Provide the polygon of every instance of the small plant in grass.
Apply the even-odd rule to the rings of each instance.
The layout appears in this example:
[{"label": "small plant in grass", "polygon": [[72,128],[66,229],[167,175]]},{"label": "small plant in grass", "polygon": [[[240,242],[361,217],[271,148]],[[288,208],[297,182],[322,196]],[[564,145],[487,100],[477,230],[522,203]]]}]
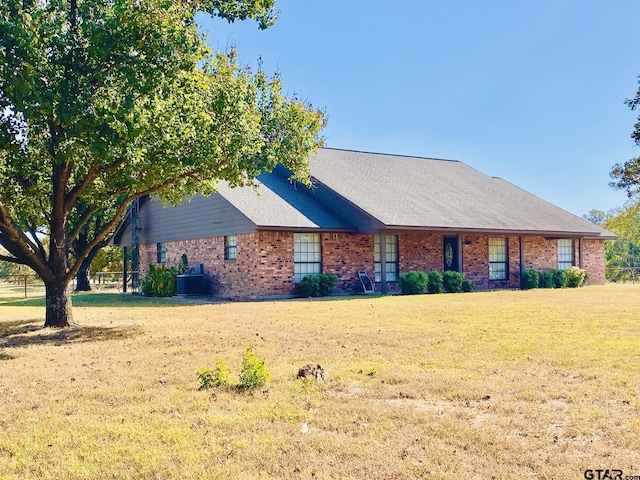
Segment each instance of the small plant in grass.
[{"label": "small plant in grass", "polygon": [[454,271],[445,271],[442,276],[443,278],[443,287],[446,293],[459,293],[462,289],[463,276],[460,272]]},{"label": "small plant in grass", "polygon": [[373,367],[366,371],[366,375],[370,377],[374,377],[377,376],[378,372],[378,369],[375,367]]},{"label": "small plant in grass", "polygon": [[256,354],[252,346],[248,345],[242,360],[242,368],[239,380],[239,388],[242,390],[249,390],[265,386],[272,375],[268,370],[265,364],[265,360],[259,358]]},{"label": "small plant in grass", "polygon": [[229,374],[230,376],[230,370],[226,363],[221,359],[216,359],[214,369],[207,367],[199,367],[197,374],[201,384],[200,388],[201,390],[222,386],[228,384]]},{"label": "small plant in grass", "polygon": [[442,293],[443,277],[439,272],[434,270],[434,271],[429,272],[428,276],[427,293]]},{"label": "small plant in grass", "polygon": [[579,287],[583,285],[586,278],[586,271],[576,266],[573,266],[568,268],[565,272],[564,285],[569,288],[575,288]]},{"label": "small plant in grass", "polygon": [[473,281],[469,279],[463,279],[461,286],[462,292],[473,292],[475,288],[475,285]]},{"label": "small plant in grass", "polygon": [[534,269],[528,269],[523,272],[522,277],[521,288],[525,290],[534,289],[539,287],[539,272]]},{"label": "small plant in grass", "polygon": [[402,294],[422,294],[426,292],[428,281],[428,277],[426,273],[421,271],[411,271],[407,273],[399,275],[399,284]]}]

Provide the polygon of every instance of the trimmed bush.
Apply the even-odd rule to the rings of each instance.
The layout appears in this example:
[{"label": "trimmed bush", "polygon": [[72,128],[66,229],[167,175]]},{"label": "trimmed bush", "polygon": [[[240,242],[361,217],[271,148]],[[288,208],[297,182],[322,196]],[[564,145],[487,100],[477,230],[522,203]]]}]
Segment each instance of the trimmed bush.
[{"label": "trimmed bush", "polygon": [[156,267],[153,265],[149,265],[149,272],[143,279],[141,283],[141,291],[142,295],[156,297],[164,297],[176,295],[176,283],[178,272],[175,267],[165,267],[167,266]]},{"label": "trimmed bush", "polygon": [[331,274],[321,274],[317,277],[319,277],[319,296],[328,296],[332,294],[335,290],[335,286],[338,280],[338,276]]},{"label": "trimmed bush", "polygon": [[443,287],[446,293],[457,293],[461,292],[462,288],[463,276],[460,272],[454,271],[446,271],[442,274],[443,282]]},{"label": "trimmed bush", "polygon": [[435,270],[428,273],[428,277],[427,292],[433,294],[442,292],[443,278],[442,274]]},{"label": "trimmed bush", "polygon": [[473,292],[475,288],[475,285],[473,281],[469,279],[463,279],[462,283],[461,288],[463,292]]},{"label": "trimmed bush", "polygon": [[297,284],[296,288],[298,295],[302,297],[318,297],[320,293],[320,281],[318,275],[307,275],[302,278],[302,280]]},{"label": "trimmed bush", "polygon": [[411,271],[407,273],[399,275],[399,284],[402,294],[423,294],[426,292],[428,283],[428,277],[426,273],[421,271]]},{"label": "trimmed bush", "polygon": [[554,281],[553,274],[551,271],[547,270],[539,273],[539,282],[538,287],[540,288],[549,289],[554,288]]},{"label": "trimmed bush", "polygon": [[335,288],[338,278],[336,275],[330,274],[321,274],[317,275],[306,275],[296,287],[297,294],[302,297],[312,297],[327,296],[332,294]]},{"label": "trimmed bush", "polygon": [[565,272],[564,281],[564,285],[569,288],[575,288],[579,287],[583,285],[586,278],[586,272],[585,270],[575,266],[573,266],[568,268]]},{"label": "trimmed bush", "polygon": [[551,272],[553,279],[554,288],[561,288],[564,286],[565,280],[565,270],[556,269],[555,270],[551,270]]},{"label": "trimmed bush", "polygon": [[539,288],[539,272],[534,269],[528,269],[523,272],[522,279],[521,288],[525,290]]}]

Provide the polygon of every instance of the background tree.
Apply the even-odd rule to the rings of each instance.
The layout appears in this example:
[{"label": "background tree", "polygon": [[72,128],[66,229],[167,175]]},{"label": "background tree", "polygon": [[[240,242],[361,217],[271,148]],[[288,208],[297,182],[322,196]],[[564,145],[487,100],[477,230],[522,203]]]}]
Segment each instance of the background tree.
[{"label": "background tree", "polygon": [[[4,0],[0,5],[0,226],[0,242],[9,253],[0,255],[0,260],[29,266],[42,278],[46,291],[46,326],[67,326],[72,320],[69,284],[93,250],[113,232],[133,199],[152,194],[174,205],[195,193],[209,194],[215,190],[216,180],[225,180],[233,186],[250,185],[257,174],[271,170],[279,162],[292,170],[294,179],[308,183],[308,155],[323,143],[318,134],[325,122],[324,114],[302,101],[282,97],[280,79],[237,65],[235,54],[211,53],[195,24],[195,14],[201,10],[228,20],[255,19],[262,29],[274,23],[274,0],[135,0]],[[84,246],[78,242],[81,232],[100,218],[105,220],[93,228]],[[48,236],[48,249],[30,232],[43,227]],[[74,242],[79,246],[71,259]]]},{"label": "background tree", "polygon": [[[610,173],[612,180],[610,184],[613,188],[625,190],[630,198],[640,193],[640,157],[635,157],[622,164],[615,164]],[[640,86],[637,92],[635,98],[624,101],[632,110],[636,110],[640,105]],[[631,135],[636,144],[640,146],[640,115],[638,121],[634,126],[634,129]]]}]

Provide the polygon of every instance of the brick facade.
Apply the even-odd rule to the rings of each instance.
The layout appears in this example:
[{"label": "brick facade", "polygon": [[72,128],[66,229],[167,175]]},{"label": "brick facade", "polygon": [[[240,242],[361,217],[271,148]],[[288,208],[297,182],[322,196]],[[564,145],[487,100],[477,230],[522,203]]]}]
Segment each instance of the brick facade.
[{"label": "brick facade", "polygon": [[[224,236],[166,243],[166,265],[178,265],[183,254],[187,255],[189,265],[203,264],[208,293],[236,299],[295,294],[294,274],[294,236],[292,232],[261,231],[237,236],[237,254],[235,260],[224,260]],[[342,293],[352,293],[357,283],[357,271],[365,270],[373,280],[374,264],[374,234],[322,233],[321,240],[323,273],[334,274],[339,278],[335,291]],[[489,281],[489,268],[488,247],[490,235],[459,234],[462,270],[466,278],[471,279],[479,290],[503,288],[520,288],[520,236],[506,235],[508,252],[508,280]],[[430,232],[398,232],[398,273],[416,270],[427,271],[443,271],[443,234]],[[557,240],[536,236],[523,236],[524,268],[546,269],[557,268]],[[604,284],[604,240],[582,240],[583,267],[587,270],[589,284]],[[157,264],[157,245],[141,245],[140,251],[141,273],[145,274],[149,264]],[[574,239],[574,263],[579,264],[580,255],[578,239]],[[398,291],[397,282],[388,282],[388,292]]]}]

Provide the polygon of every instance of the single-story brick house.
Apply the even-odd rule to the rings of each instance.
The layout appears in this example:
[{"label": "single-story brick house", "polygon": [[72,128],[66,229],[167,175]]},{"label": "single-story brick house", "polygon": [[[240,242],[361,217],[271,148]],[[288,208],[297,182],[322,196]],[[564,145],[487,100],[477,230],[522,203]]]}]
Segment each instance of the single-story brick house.
[{"label": "single-story brick house", "polygon": [[[176,207],[163,207],[162,202],[147,197],[140,202],[138,219],[140,268],[142,273],[152,264],[176,265],[185,253],[190,265],[202,264],[206,274],[211,280],[211,293],[232,298],[253,298],[294,293],[296,285],[305,274],[330,273],[339,276],[337,292],[352,292],[358,286],[357,271],[365,271],[376,282],[376,291],[396,291],[398,275],[413,270],[458,270],[475,283],[477,289],[519,288],[522,270],[530,268],[541,269],[566,268],[575,264],[587,270],[589,284],[604,284],[604,241],[616,236],[501,179],[488,176],[459,161],[359,152],[324,148],[310,157],[312,188],[288,182],[289,171],[281,167],[258,177],[258,195],[253,188],[231,188],[222,182],[218,192],[206,197],[198,196]],[[114,244],[124,246],[131,245],[131,225],[124,223],[114,237]]]}]

